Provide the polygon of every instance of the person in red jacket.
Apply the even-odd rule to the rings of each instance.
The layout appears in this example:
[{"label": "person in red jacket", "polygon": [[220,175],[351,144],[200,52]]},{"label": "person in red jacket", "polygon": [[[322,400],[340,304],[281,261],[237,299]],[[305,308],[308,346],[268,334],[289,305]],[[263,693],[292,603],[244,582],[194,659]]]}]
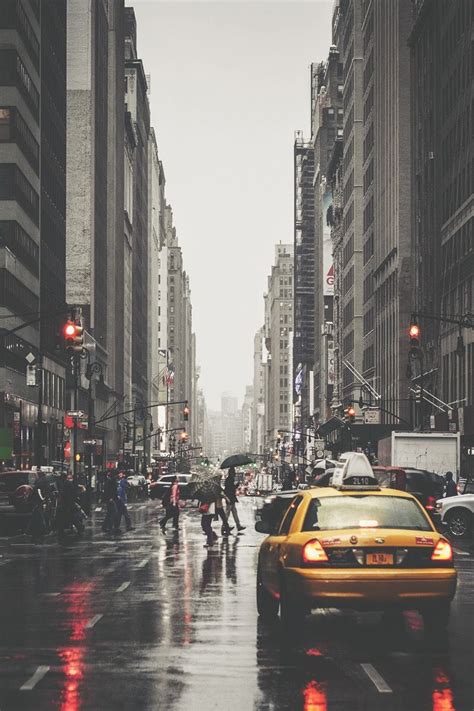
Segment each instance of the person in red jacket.
[{"label": "person in red jacket", "polygon": [[175,531],[179,530],[178,526],[179,522],[180,506],[179,507],[180,497],[180,493],[178,481],[176,475],[172,480],[170,489],[165,494],[162,501],[165,508],[165,516],[160,521],[160,527],[163,533],[165,533],[168,520],[173,519],[173,528]]}]

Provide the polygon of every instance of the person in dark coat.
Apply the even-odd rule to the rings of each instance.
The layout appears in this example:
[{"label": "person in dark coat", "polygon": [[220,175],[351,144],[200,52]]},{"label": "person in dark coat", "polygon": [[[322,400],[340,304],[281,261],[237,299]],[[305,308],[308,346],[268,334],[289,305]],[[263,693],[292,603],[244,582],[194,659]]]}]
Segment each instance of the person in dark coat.
[{"label": "person in dark coat", "polygon": [[453,473],[450,471],[448,471],[445,476],[445,482],[444,497],[458,496],[457,486],[453,478]]},{"label": "person in dark coat", "polygon": [[232,514],[239,533],[242,532],[246,527],[241,524],[236,507],[238,500],[236,495],[236,491],[239,485],[235,481],[236,472],[234,467],[230,467],[225,483],[224,488],[225,495],[228,500],[226,514],[228,519],[232,512]]},{"label": "person in dark coat", "polygon": [[117,477],[115,471],[110,470],[107,475],[104,487],[103,501],[105,502],[107,508],[106,512],[106,516],[101,529],[106,533],[112,533],[116,535],[120,534],[119,523],[118,500],[118,486]]}]

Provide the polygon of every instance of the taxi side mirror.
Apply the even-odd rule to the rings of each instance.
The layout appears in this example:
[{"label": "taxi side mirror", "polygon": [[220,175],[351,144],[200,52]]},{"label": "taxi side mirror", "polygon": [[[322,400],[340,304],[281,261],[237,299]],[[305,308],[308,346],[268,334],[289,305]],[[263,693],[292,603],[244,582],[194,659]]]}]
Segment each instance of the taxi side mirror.
[{"label": "taxi side mirror", "polygon": [[269,534],[271,533],[271,526],[269,522],[262,520],[255,522],[255,529],[258,533]]}]

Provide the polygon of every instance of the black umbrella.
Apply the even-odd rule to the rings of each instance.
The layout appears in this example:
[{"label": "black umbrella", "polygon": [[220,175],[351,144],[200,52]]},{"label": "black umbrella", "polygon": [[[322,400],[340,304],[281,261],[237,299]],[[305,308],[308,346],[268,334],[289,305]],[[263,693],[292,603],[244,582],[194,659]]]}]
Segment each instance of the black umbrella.
[{"label": "black umbrella", "polygon": [[242,466],[254,463],[254,460],[246,454],[236,454],[228,457],[220,464],[220,469],[226,469],[226,468]]}]

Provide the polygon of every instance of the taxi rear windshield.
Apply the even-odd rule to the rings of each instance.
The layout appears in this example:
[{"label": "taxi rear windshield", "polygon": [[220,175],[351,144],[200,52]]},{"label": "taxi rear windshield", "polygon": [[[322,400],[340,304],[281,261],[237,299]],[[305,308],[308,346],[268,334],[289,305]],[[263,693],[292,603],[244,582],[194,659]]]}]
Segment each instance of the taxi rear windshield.
[{"label": "taxi rear windshield", "polygon": [[384,528],[427,531],[432,530],[417,504],[413,500],[391,496],[345,495],[346,496],[316,498],[311,501],[304,522],[302,531],[337,530],[357,528]]}]

